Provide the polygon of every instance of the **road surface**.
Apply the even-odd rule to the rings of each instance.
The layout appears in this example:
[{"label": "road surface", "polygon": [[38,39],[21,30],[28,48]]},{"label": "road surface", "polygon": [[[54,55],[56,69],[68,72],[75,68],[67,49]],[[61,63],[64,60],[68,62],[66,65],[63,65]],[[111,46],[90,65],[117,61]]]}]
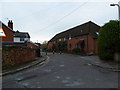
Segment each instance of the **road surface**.
[{"label": "road surface", "polygon": [[[42,65],[37,65],[33,67],[17,73],[10,75],[4,76],[3,79],[3,88],[117,88],[118,86],[118,72],[113,72],[109,70],[93,66],[89,64],[90,60],[94,60],[99,58],[96,56],[81,56],[69,54],[62,54],[54,53],[56,54],[48,53],[49,58],[46,62],[46,63],[41,66]],[[45,55],[45,53],[41,53],[44,55]]]}]

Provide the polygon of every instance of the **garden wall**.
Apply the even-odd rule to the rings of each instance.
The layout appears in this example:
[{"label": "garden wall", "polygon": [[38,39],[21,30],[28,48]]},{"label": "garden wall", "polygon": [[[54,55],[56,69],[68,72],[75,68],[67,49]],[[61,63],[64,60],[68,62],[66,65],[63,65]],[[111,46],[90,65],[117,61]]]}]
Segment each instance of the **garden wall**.
[{"label": "garden wall", "polygon": [[2,62],[3,66],[7,66],[6,65],[8,66],[11,65],[9,66],[13,65],[11,66],[16,65],[21,64],[21,63],[33,60],[35,60],[36,56],[36,52],[35,49],[29,48],[29,47],[15,46],[3,46],[2,51],[2,59],[3,61]]}]

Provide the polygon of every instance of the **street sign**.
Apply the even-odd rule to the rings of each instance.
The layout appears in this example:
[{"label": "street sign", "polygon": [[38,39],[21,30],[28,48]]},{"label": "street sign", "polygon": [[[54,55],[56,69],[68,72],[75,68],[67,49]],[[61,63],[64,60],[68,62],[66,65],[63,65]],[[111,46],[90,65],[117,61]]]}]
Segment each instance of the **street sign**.
[{"label": "street sign", "polygon": [[0,28],[0,37],[6,37],[6,36],[2,28]]}]

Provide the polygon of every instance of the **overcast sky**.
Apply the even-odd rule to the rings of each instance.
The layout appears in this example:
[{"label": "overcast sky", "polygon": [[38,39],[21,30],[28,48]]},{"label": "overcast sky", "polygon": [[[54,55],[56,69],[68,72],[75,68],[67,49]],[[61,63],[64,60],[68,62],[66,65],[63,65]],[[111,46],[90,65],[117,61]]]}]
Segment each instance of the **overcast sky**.
[{"label": "overcast sky", "polygon": [[15,31],[18,30],[22,32],[29,32],[29,33],[31,37],[31,41],[36,42],[37,42],[37,40],[41,43],[46,40],[48,41],[49,40],[56,34],[60,32],[64,31],[68,29],[84,23],[90,21],[92,21],[101,26],[103,25],[110,20],[117,20],[118,18],[118,8],[116,7],[112,7],[111,8],[110,3],[118,3],[119,0],[91,0],[93,1],[87,0],[75,0],[73,3],[73,0],[67,0],[59,1],[61,0],[45,1],[43,3],[43,0],[37,1],[39,0],[34,0],[34,2],[31,0],[23,0],[16,2],[13,0],[9,0],[9,2],[6,0],[5,0],[0,3],[0,9],[2,12],[0,11],[1,17],[0,17],[3,23],[5,23],[7,26],[8,19],[13,20],[14,25],[14,29]]}]

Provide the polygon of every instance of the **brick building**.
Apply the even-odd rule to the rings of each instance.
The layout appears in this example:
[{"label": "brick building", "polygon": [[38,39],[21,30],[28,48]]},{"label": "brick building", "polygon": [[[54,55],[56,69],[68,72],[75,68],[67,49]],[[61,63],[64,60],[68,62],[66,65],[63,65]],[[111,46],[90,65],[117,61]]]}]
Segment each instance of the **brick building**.
[{"label": "brick building", "polygon": [[2,24],[2,28],[6,36],[7,37],[2,37],[2,41],[5,42],[13,42],[14,34],[13,28],[13,24],[12,20],[9,20],[8,25],[7,27],[3,22]]},{"label": "brick building", "polygon": [[87,52],[92,52],[96,53],[97,51],[97,44],[96,46],[97,42],[97,38],[100,27],[100,26],[96,24],[91,21],[85,23],[70,29],[60,33],[54,36],[48,43],[48,48],[51,49],[52,49],[53,45],[60,41],[66,41],[67,43],[67,51],[70,52],[75,48],[79,48],[84,51]]}]

